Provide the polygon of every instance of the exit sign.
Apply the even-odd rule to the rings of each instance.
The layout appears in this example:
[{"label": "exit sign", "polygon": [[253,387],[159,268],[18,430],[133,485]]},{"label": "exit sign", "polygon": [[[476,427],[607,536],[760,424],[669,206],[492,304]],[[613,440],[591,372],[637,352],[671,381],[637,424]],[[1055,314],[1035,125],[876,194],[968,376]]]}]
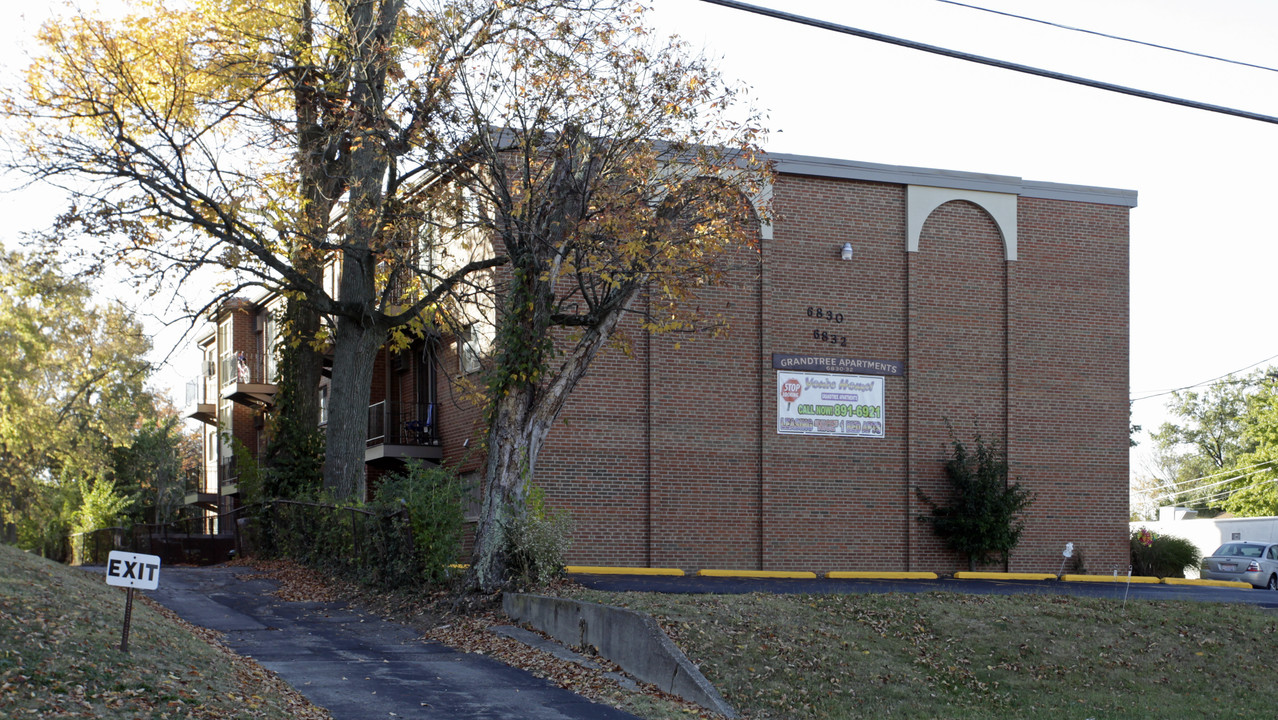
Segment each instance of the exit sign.
[{"label": "exit sign", "polygon": [[111,551],[108,556],[106,578],[107,585],[148,590],[158,589],[160,562],[160,556],[139,554],[119,551]]}]

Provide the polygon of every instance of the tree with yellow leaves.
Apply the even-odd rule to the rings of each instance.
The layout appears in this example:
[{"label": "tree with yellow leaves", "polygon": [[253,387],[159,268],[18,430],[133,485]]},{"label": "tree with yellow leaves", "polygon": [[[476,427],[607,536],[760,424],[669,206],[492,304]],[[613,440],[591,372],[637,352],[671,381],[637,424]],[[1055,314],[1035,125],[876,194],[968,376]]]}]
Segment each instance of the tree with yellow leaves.
[{"label": "tree with yellow leaves", "polygon": [[[490,409],[485,493],[473,565],[474,585],[490,590],[503,584],[509,552],[506,531],[524,511],[538,450],[572,389],[645,292],[652,298],[642,326],[650,331],[691,330],[698,322],[688,300],[697,285],[715,281],[722,253],[753,239],[767,179],[757,116],[737,110],[738,90],[679,42],[654,38],[642,22],[643,7],[619,0],[265,0],[198,0],[182,6],[136,0],[137,15],[111,22],[79,17],[52,23],[41,36],[47,51],[32,69],[26,97],[9,105],[9,115],[26,121],[24,167],[36,177],[63,180],[81,198],[73,226],[109,239],[108,250],[148,274],[185,273],[209,263],[235,272],[228,294],[250,283],[278,290],[290,298],[293,336],[312,341],[324,315],[331,319],[332,379],[324,484],[338,495],[362,495],[366,411],[376,349],[432,327],[458,333],[474,323],[492,325],[492,345],[485,368]],[[335,292],[323,283],[323,268],[335,268]],[[299,396],[313,379],[299,373]]]},{"label": "tree with yellow leaves", "polygon": [[502,586],[522,549],[510,529],[525,527],[538,452],[574,387],[603,347],[618,341],[623,320],[633,316],[647,332],[691,331],[714,319],[700,316],[691,300],[697,288],[721,278],[726,253],[752,244],[768,209],[763,200],[770,177],[757,144],[760,133],[757,117],[732,117],[737,94],[704,59],[693,57],[679,42],[651,42],[638,14],[615,13],[604,18],[559,16],[553,25],[536,29],[541,45],[516,32],[502,39],[510,47],[491,65],[465,78],[470,127],[463,134],[477,153],[461,184],[478,199],[469,213],[510,263],[495,276],[492,288],[495,335],[486,379],[489,424],[484,492],[471,567],[472,584],[488,591]]}]

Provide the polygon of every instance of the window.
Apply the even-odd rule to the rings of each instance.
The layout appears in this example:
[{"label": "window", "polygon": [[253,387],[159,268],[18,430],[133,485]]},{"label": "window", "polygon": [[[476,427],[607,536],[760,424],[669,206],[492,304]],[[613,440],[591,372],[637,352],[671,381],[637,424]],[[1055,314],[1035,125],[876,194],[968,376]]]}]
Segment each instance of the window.
[{"label": "window", "polygon": [[265,382],[275,384],[279,383],[278,371],[275,360],[278,341],[276,322],[274,316],[268,312],[264,319],[265,342],[262,361],[266,369],[265,374]]},{"label": "window", "polygon": [[478,372],[482,368],[481,353],[478,330],[473,323],[459,332],[457,340],[460,371],[465,374]]},{"label": "window", "polygon": [[230,344],[230,333],[231,323],[230,319],[224,319],[218,323],[217,332],[216,351],[222,360],[219,382],[224,385],[232,381],[232,368],[230,362],[232,355]]},{"label": "window", "polygon": [[480,516],[481,504],[481,474],[478,470],[459,475],[465,494],[463,498],[463,518],[465,522],[477,522]]},{"label": "window", "polygon": [[327,425],[328,414],[329,386],[325,385],[319,388],[318,393],[318,423],[321,427]]}]

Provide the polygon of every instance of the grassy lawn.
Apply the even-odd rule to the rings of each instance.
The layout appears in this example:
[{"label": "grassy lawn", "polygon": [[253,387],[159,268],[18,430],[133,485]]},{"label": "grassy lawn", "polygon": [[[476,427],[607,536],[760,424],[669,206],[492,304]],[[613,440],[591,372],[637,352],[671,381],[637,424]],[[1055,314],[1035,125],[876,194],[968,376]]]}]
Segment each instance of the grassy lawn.
[{"label": "grassy lawn", "polygon": [[733,706],[747,718],[1104,718],[1273,717],[1278,701],[1274,670],[1278,665],[1278,615],[1251,606],[1190,603],[1127,602],[1043,595],[971,596],[946,593],[820,596],[693,596],[601,592],[579,589],[564,594],[651,613]]},{"label": "grassy lawn", "polygon": [[[1278,661],[1278,614],[1250,606],[1105,600],[1046,595],[972,596],[943,593],[821,596],[699,596],[599,592],[564,584],[557,593],[651,613],[745,718],[1065,718],[1272,718],[1278,703],[1278,685],[1271,678]],[[0,718],[293,718],[313,720],[329,717],[254,663],[227,651],[209,632],[192,627],[136,597],[129,655],[118,652],[125,591],[107,586],[100,577],[0,546]],[[636,694],[623,699],[600,678],[580,677],[516,646],[497,653],[495,636],[478,627],[459,643],[529,668],[563,685],[649,718],[688,717],[701,713],[664,699]],[[451,618],[457,633],[467,624]]]},{"label": "grassy lawn", "polygon": [[126,591],[106,585],[102,577],[41,559],[6,545],[0,545],[0,718],[279,718],[315,720],[329,717],[326,711],[312,706],[271,673],[217,644],[211,633],[191,627],[144,601],[140,592],[135,593],[128,655],[119,651]]}]

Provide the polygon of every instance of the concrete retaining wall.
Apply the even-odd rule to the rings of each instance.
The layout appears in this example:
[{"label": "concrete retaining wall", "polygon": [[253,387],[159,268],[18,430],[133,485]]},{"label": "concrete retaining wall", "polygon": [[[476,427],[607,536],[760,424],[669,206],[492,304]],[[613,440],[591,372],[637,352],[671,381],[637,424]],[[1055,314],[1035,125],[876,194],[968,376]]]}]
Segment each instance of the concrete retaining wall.
[{"label": "concrete retaining wall", "polygon": [[635,678],[731,718],[737,717],[734,711],[713,686],[673,643],[650,616],[629,610],[580,601],[525,594],[506,593],[503,597],[503,609],[512,620],[527,623],[576,649],[592,648],[601,656],[615,663]]}]

